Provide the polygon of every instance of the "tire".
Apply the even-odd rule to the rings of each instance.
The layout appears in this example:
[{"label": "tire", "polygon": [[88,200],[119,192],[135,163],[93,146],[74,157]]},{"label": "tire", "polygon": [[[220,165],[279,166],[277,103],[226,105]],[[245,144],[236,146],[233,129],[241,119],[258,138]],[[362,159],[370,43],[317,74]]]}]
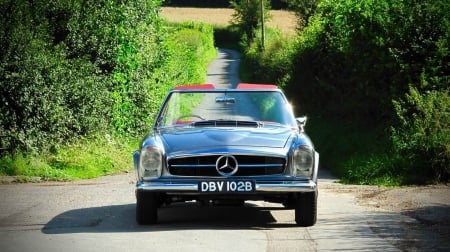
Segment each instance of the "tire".
[{"label": "tire", "polygon": [[297,195],[297,199],[295,207],[295,220],[297,225],[304,227],[312,226],[316,223],[317,217],[317,199],[318,191],[313,192],[299,193]]},{"label": "tire", "polygon": [[282,202],[283,206],[287,209],[295,209],[297,200],[296,195],[289,195],[287,199],[286,199]]},{"label": "tire", "polygon": [[158,194],[150,192],[140,191],[136,191],[136,200],[137,198],[136,207],[136,220],[138,224],[142,225],[146,225],[155,224],[157,221],[157,211],[159,200]]}]

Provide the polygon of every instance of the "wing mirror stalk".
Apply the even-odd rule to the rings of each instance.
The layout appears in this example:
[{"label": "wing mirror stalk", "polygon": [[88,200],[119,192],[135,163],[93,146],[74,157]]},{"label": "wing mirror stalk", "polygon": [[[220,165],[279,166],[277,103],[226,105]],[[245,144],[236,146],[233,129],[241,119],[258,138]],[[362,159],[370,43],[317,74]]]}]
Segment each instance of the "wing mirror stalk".
[{"label": "wing mirror stalk", "polygon": [[304,132],[304,128],[306,124],[307,120],[307,117],[305,116],[301,117],[298,117],[296,118],[297,124],[300,130],[300,132]]}]

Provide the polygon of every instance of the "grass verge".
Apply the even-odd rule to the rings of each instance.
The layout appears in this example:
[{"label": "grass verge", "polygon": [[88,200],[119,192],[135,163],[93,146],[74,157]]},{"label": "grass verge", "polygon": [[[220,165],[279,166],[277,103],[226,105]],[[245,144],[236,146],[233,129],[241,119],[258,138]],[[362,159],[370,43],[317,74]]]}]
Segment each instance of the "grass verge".
[{"label": "grass verge", "polygon": [[122,139],[119,138],[115,139],[109,136],[105,136],[92,139],[79,140],[75,143],[66,146],[59,149],[58,153],[44,153],[36,155],[20,153],[13,156],[9,155],[0,158],[0,176],[17,176],[19,181],[25,182],[32,181],[36,181],[36,177],[40,181],[70,181],[74,180],[95,178],[100,176],[109,175],[132,171],[131,153],[138,147],[138,140]]}]

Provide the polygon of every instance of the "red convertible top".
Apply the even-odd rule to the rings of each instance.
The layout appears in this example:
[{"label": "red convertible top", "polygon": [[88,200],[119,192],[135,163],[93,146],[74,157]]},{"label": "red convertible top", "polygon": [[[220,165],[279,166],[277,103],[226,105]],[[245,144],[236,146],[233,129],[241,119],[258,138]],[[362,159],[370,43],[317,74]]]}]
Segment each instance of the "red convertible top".
[{"label": "red convertible top", "polygon": [[196,85],[179,86],[178,86],[173,89],[176,90],[189,90],[194,89],[192,90],[199,89],[215,89],[215,88],[214,84],[198,84]]},{"label": "red convertible top", "polygon": [[277,86],[272,84],[259,84],[243,83],[239,83],[237,87],[237,89],[277,89]]}]

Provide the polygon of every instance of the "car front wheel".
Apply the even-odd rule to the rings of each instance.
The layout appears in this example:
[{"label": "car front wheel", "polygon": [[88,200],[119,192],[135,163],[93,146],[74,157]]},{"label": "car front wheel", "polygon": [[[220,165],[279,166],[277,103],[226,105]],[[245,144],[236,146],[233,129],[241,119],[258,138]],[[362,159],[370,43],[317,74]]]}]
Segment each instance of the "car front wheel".
[{"label": "car front wheel", "polygon": [[313,191],[315,192],[311,192],[299,193],[297,194],[297,198],[295,206],[295,220],[297,225],[305,227],[309,226],[313,226],[316,222],[317,218],[317,201],[318,191]]},{"label": "car front wheel", "polygon": [[157,221],[157,211],[159,199],[158,200],[158,195],[156,193],[141,191],[137,190],[139,191],[136,191],[136,200],[137,198],[136,207],[136,220],[138,224],[144,225],[155,224]]}]

